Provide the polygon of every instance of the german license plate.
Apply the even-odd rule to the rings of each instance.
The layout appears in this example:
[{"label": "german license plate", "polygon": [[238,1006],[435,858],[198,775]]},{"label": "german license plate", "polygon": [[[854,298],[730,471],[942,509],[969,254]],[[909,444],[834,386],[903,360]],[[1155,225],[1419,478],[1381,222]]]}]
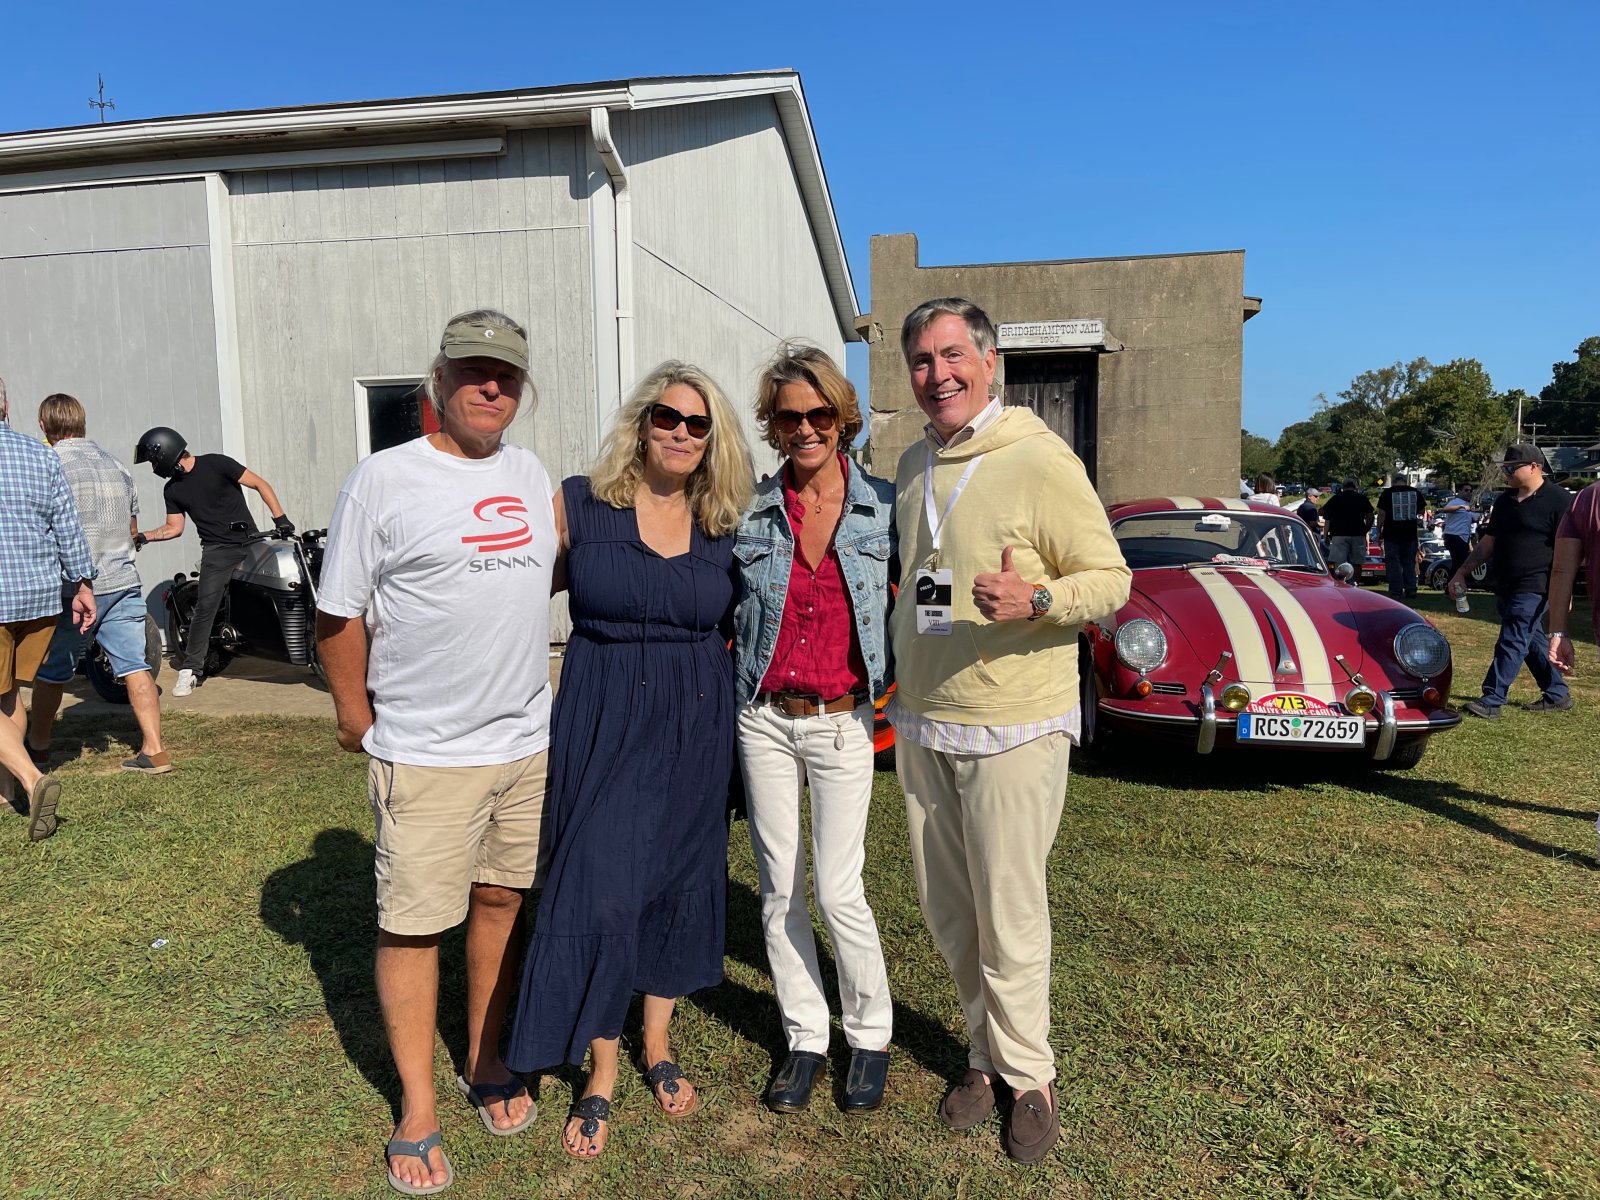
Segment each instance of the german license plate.
[{"label": "german license plate", "polygon": [[1241,712],[1238,718],[1236,736],[1239,741],[1324,745],[1359,745],[1364,742],[1365,722],[1361,717],[1336,715],[1261,713]]}]

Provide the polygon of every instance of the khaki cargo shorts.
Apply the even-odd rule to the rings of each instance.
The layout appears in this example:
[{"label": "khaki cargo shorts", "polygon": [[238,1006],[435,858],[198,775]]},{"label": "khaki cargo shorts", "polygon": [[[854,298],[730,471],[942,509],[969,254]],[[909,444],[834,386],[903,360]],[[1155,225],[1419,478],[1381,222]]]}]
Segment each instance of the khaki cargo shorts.
[{"label": "khaki cargo shorts", "polygon": [[8,692],[20,682],[31,682],[46,656],[59,618],[55,615],[23,621],[0,623],[0,693]]},{"label": "khaki cargo shorts", "polygon": [[472,884],[483,883],[524,890],[542,883],[547,855],[541,851],[541,826],[547,798],[547,751],[508,764],[470,767],[428,767],[393,763],[374,757],[369,762],[368,786],[375,819],[375,874],[380,929],[411,937],[437,933],[461,923],[467,916]]}]

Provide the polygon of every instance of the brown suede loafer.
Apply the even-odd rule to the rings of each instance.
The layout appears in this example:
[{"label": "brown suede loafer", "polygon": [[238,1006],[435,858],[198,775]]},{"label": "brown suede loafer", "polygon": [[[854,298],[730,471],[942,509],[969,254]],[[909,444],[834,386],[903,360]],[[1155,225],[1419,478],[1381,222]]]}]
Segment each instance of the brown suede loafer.
[{"label": "brown suede loafer", "polygon": [[1038,1162],[1046,1156],[1058,1140],[1060,1127],[1058,1115],[1054,1107],[1055,1090],[1052,1083],[1046,1090],[1035,1089],[1026,1092],[1014,1101],[1005,1124],[1003,1140],[1007,1155],[1015,1161],[1031,1164]]},{"label": "brown suede loafer", "polygon": [[938,1109],[938,1120],[949,1129],[960,1131],[971,1129],[983,1121],[993,1112],[996,1102],[993,1086],[980,1078],[971,1082],[963,1081],[956,1084],[947,1092]]}]

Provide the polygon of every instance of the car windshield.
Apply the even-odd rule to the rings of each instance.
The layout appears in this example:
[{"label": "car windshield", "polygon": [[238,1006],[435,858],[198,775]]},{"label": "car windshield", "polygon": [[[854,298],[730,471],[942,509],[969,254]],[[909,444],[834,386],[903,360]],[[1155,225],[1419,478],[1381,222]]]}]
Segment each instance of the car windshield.
[{"label": "car windshield", "polygon": [[1151,513],[1123,518],[1112,529],[1130,569],[1203,565],[1267,567],[1323,573],[1327,570],[1306,526],[1296,517],[1244,511]]}]

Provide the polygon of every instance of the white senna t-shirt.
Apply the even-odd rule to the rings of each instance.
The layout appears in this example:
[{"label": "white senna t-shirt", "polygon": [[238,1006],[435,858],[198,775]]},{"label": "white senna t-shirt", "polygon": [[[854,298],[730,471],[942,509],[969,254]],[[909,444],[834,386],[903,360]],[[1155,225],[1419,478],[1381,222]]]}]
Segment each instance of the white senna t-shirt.
[{"label": "white senna t-shirt", "polygon": [[319,586],[318,609],[339,617],[364,616],[370,645],[367,680],[376,720],[362,742],[369,755],[420,767],[499,765],[537,753],[548,745],[551,696],[548,653],[550,588],[557,549],[550,478],[537,456],[527,448],[506,444],[487,460],[459,458],[438,450],[424,437],[368,456],[345,479],[332,514]]}]

